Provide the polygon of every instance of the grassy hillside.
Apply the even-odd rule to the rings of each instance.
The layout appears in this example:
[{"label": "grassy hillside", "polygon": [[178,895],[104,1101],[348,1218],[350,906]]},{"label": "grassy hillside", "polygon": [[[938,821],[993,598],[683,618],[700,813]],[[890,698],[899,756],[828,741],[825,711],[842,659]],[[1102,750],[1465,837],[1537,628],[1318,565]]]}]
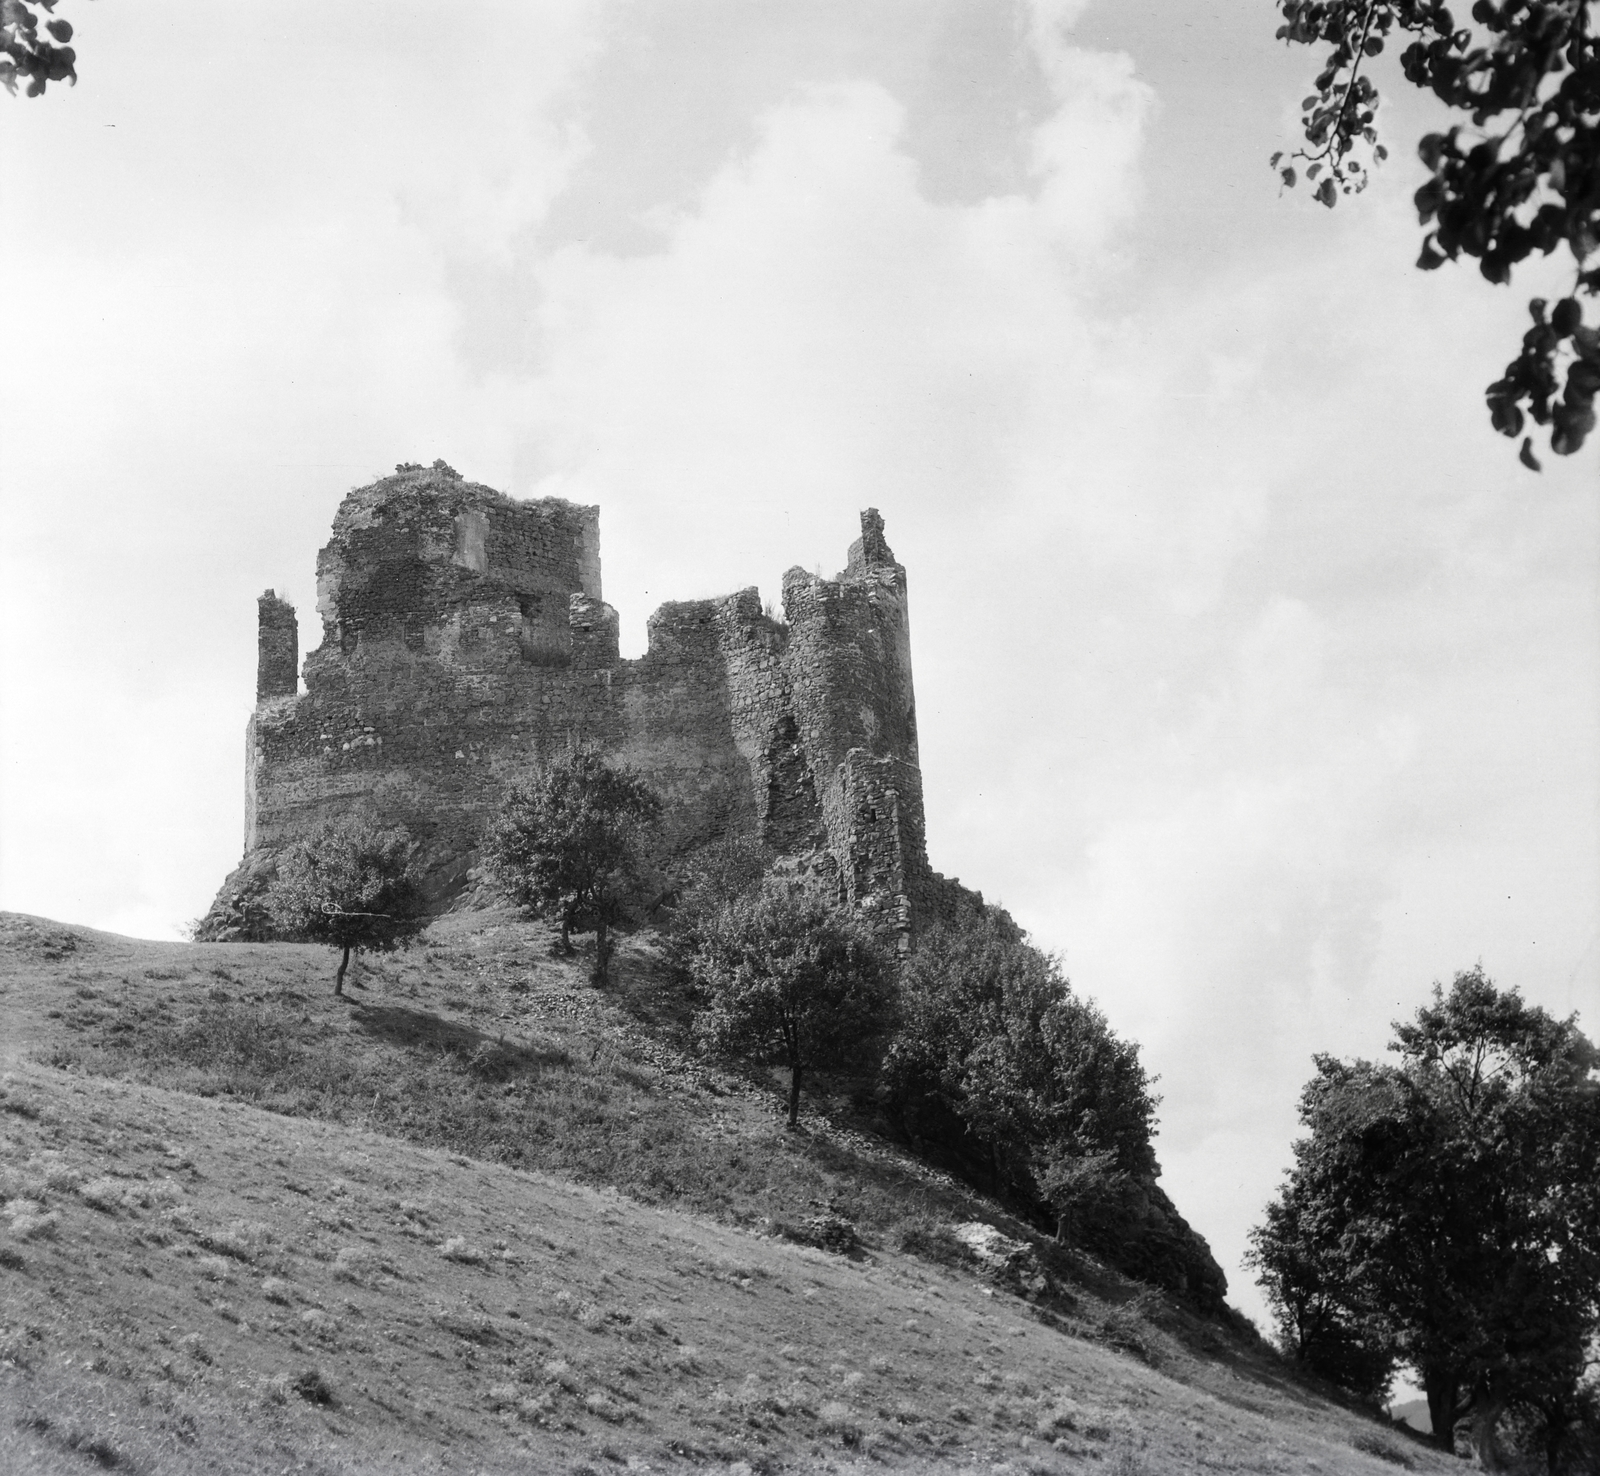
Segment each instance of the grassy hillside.
[{"label": "grassy hillside", "polygon": [[[577,967],[550,959],[543,929],[493,914],[441,920],[420,950],[360,971],[365,990],[334,1001],[327,950],[291,945],[155,945],[13,916],[0,917],[0,1407],[0,1470],[663,1470],[743,1462],[753,1470],[889,1467],[1055,1471],[1375,1471],[1444,1465],[1424,1448],[1298,1389],[1250,1341],[1190,1316],[1083,1257],[1045,1255],[1041,1276],[985,1280],[948,1229],[977,1219],[1022,1236],[995,1208],[839,1121],[813,1115],[786,1132],[777,1091],[707,1071],[677,1049],[681,1013],[647,940],[625,949],[615,990],[597,995]],[[862,1242],[849,1257],[794,1242],[828,1214],[854,1222]]]}]

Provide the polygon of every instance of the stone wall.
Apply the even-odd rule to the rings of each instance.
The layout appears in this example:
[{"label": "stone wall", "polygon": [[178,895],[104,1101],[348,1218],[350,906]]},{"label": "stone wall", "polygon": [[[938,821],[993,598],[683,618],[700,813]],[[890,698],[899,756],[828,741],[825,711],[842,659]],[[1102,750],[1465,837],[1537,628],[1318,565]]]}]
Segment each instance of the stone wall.
[{"label": "stone wall", "polygon": [[258,599],[258,658],[256,694],[258,702],[276,697],[296,695],[299,680],[298,621],[293,607],[268,588]]},{"label": "stone wall", "polygon": [[767,617],[754,587],[717,599],[665,604],[649,618],[647,654],[631,661],[619,657],[617,613],[602,598],[597,509],[554,499],[516,501],[437,465],[406,469],[348,495],[317,563],[321,644],[304,661],[305,693],[297,695],[295,612],[270,592],[261,598],[258,702],[247,731],[245,861],[220,894],[208,931],[226,936],[229,899],[247,878],[269,874],[275,852],[326,822],[357,814],[407,826],[422,847],[429,893],[440,906],[463,888],[482,833],[508,783],[575,743],[591,743],[640,771],[668,802],[663,834],[667,860],[722,836],[749,837],[829,880],[841,899],[907,940],[921,902],[929,917],[949,911],[949,885],[927,868],[904,569],[893,559],[878,512],[867,509],[843,573],[829,580],[793,568],[783,577],[784,622]]}]

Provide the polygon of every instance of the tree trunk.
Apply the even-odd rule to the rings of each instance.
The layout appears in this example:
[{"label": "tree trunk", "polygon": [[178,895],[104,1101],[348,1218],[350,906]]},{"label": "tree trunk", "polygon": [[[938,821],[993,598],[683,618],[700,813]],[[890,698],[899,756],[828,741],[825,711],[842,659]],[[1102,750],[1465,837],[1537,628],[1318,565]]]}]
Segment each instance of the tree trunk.
[{"label": "tree trunk", "polygon": [[574,950],[570,940],[570,934],[572,919],[570,909],[564,908],[561,915],[561,934],[559,948],[560,952],[566,956],[572,955]]},{"label": "tree trunk", "polygon": [[1544,1437],[1544,1442],[1548,1476],[1558,1476],[1559,1461],[1567,1420],[1551,1415],[1547,1409]]},{"label": "tree trunk", "polygon": [[788,1112],[788,1125],[792,1128],[797,1127],[800,1100],[802,1069],[798,1063],[791,1063],[791,1079]]},{"label": "tree trunk", "polygon": [[610,953],[610,937],[607,922],[603,916],[598,916],[595,922],[596,948],[593,978],[595,983],[602,986],[608,984]]},{"label": "tree trunk", "polygon": [[1507,1402],[1503,1396],[1484,1391],[1475,1399],[1471,1413],[1471,1438],[1480,1469],[1498,1473],[1506,1469],[1498,1441],[1497,1424]]},{"label": "tree trunk", "polygon": [[1454,1373],[1425,1370],[1423,1383],[1429,1411],[1433,1443],[1442,1450],[1453,1453],[1459,1380]]},{"label": "tree trunk", "polygon": [[345,944],[343,951],[343,955],[336,973],[336,979],[335,996],[342,996],[344,982],[351,955],[351,945]]}]

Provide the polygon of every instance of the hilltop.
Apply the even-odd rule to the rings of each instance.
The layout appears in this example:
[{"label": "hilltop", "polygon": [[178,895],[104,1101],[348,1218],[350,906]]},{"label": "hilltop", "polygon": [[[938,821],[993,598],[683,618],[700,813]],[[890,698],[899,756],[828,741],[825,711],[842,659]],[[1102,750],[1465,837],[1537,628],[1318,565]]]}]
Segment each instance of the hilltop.
[{"label": "hilltop", "polygon": [[[637,935],[622,953],[619,988],[601,995],[549,953],[545,930],[504,913],[441,918],[417,952],[362,968],[363,993],[343,1004],[329,995],[327,951],[297,944],[154,944],[8,914],[0,919],[0,1006],[6,1017],[0,1121],[0,1466],[13,1471],[314,1471],[892,1468],[1133,1472],[1443,1469],[1437,1454],[1299,1386],[1230,1318],[1204,1320],[1082,1254],[1054,1253],[992,1204],[847,1125],[845,1103],[788,1134],[768,1086],[712,1072],[678,1052],[652,938]],[[980,1259],[951,1227],[979,1223],[1011,1265]]]}]

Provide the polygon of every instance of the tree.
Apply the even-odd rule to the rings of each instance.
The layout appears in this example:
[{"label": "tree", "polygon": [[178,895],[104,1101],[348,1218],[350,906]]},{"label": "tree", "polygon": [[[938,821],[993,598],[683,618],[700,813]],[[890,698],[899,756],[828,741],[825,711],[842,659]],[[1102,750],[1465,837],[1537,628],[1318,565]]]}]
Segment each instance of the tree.
[{"label": "tree", "polygon": [[1074,995],[1056,960],[1033,947],[1010,919],[987,908],[980,917],[928,929],[901,975],[901,1020],[885,1068],[890,1095],[910,1136],[944,1142],[985,1161],[990,1188],[1036,1203],[1049,1201],[1039,1177],[1048,1172],[1065,1207],[1074,1177],[1064,1160],[1105,1154],[1102,1171],[1154,1178],[1154,1156],[1150,1142],[1156,1103],[1135,1046],[1117,1039],[1096,1007]]},{"label": "tree", "polygon": [[66,80],[76,85],[75,50],[66,44],[73,36],[73,26],[63,19],[50,19],[44,23],[49,39],[39,36],[39,12],[53,13],[57,0],[0,0],[0,84],[15,96],[19,79],[27,81],[26,96],[41,96],[49,82]]},{"label": "tree", "polygon": [[[1312,1365],[1359,1392],[1361,1361],[1341,1377],[1336,1354],[1340,1341],[1355,1337],[1376,1357],[1386,1343],[1424,1385],[1435,1441],[1450,1450],[1458,1423],[1468,1418],[1480,1460],[1492,1470],[1501,1461],[1497,1425],[1508,1408],[1550,1399],[1574,1388],[1600,1322],[1600,1056],[1571,1019],[1559,1021],[1495,985],[1477,968],[1457,975],[1448,994],[1435,985],[1434,1002],[1394,1029],[1398,1066],[1316,1057],[1317,1074],[1303,1091],[1299,1116],[1310,1132],[1294,1145],[1295,1165],[1264,1225],[1252,1232],[1257,1267],[1286,1341]],[[1328,1310],[1325,1324],[1305,1326],[1304,1308]]]},{"label": "tree", "polygon": [[1573,1366],[1570,1377],[1514,1402],[1506,1414],[1513,1443],[1520,1453],[1543,1456],[1548,1476],[1557,1476],[1562,1471],[1592,1473],[1600,1469],[1600,1349],[1590,1349],[1586,1367]]},{"label": "tree", "polygon": [[1035,948],[1003,910],[983,908],[925,930],[900,975],[899,1021],[883,1068],[886,1104],[911,1142],[971,1182],[1007,1200],[1021,1215],[1107,1258],[1128,1274],[1186,1296],[1207,1311],[1221,1304],[1227,1281],[1202,1238],[1193,1232],[1161,1189],[1152,1138],[1158,1101],[1135,1044],[1118,1038],[1096,1006],[1074,993],[1057,960]]},{"label": "tree", "polygon": [[1338,1236],[1320,1223],[1328,1209],[1292,1183],[1267,1208],[1266,1222],[1252,1232],[1245,1264],[1256,1269],[1275,1312],[1286,1351],[1305,1369],[1342,1388],[1369,1407],[1380,1408],[1388,1394],[1397,1361],[1395,1342],[1387,1321],[1365,1305],[1344,1276]]},{"label": "tree", "polygon": [[788,1123],[797,1125],[802,1081],[813,1071],[843,1069],[872,1062],[892,1008],[893,986],[875,941],[860,923],[835,909],[814,892],[797,884],[773,881],[755,892],[733,898],[702,926],[690,969],[710,1000],[694,1021],[696,1037],[710,1050],[759,1063],[786,1066],[790,1075]]},{"label": "tree", "polygon": [[[1533,324],[1503,376],[1487,387],[1486,396],[1493,427],[1512,439],[1523,433],[1527,417],[1550,430],[1550,448],[1562,456],[1578,451],[1595,424],[1594,398],[1600,387],[1600,329],[1584,323],[1584,301],[1600,297],[1600,9],[1595,0],[1475,0],[1465,21],[1442,0],[1276,0],[1284,20],[1276,35],[1288,43],[1330,47],[1301,112],[1306,146],[1270,160],[1288,187],[1296,185],[1299,159],[1324,206],[1364,189],[1372,166],[1387,157],[1374,126],[1380,98],[1369,71],[1385,48],[1409,36],[1399,62],[1406,81],[1433,94],[1463,120],[1422,139],[1417,150],[1431,176],[1414,195],[1420,222],[1427,230],[1417,265],[1427,271],[1465,255],[1478,260],[1481,274],[1492,283],[1508,284],[1514,267],[1535,253],[1570,255],[1574,271],[1571,290],[1552,309],[1543,298],[1529,302]],[[1540,469],[1527,435],[1519,453],[1525,466]]]},{"label": "tree", "polygon": [[1051,1144],[1035,1155],[1034,1176],[1041,1192],[1056,1217],[1056,1238],[1058,1243],[1064,1243],[1080,1225],[1084,1215],[1093,1207],[1120,1196],[1129,1183],[1129,1175],[1116,1164],[1117,1154],[1112,1150],[1089,1152],[1075,1151],[1073,1145]]},{"label": "tree", "polygon": [[611,767],[597,751],[581,747],[539,768],[528,782],[510,786],[499,815],[485,837],[485,859],[498,884],[520,907],[555,910],[561,923],[560,950],[572,954],[571,933],[592,930],[596,933],[595,981],[606,983],[612,947],[610,929],[621,917],[627,881],[636,875],[644,832],[662,816],[663,802],[635,772]]},{"label": "tree", "polygon": [[326,944],[342,952],[335,979],[335,995],[340,997],[352,954],[361,951],[386,952],[409,945],[427,924],[424,899],[411,862],[413,845],[404,827],[384,829],[366,822],[325,826],[318,833],[287,848],[278,860],[277,874],[267,894],[267,906],[279,929],[289,937]]}]

